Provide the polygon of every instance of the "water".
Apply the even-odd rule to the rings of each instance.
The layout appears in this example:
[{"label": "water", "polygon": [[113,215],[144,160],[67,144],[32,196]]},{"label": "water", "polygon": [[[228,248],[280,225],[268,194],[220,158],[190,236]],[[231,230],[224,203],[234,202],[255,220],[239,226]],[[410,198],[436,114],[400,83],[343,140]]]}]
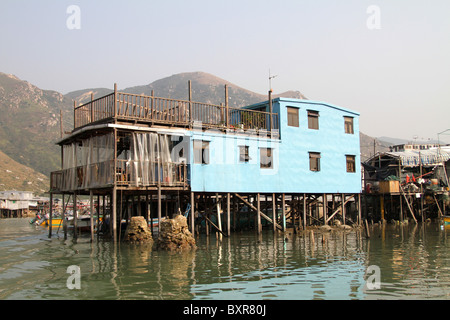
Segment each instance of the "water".
[{"label": "water", "polygon": [[[252,232],[235,234],[220,241],[213,237],[200,236],[197,240],[198,249],[194,252],[176,253],[152,250],[148,247],[100,240],[90,243],[89,234],[75,241],[70,237],[65,241],[61,232],[49,240],[47,229],[30,225],[27,219],[1,219],[0,224],[0,299],[98,299],[231,300],[269,300],[354,299],[449,299],[450,271],[449,232],[436,223],[401,226],[388,225],[384,228],[376,227],[371,229],[371,238],[367,239],[360,232],[317,234],[312,242],[310,236],[274,235],[269,230],[259,237]],[[381,283],[379,289],[368,290],[365,285],[370,273],[366,274],[367,267],[378,266]],[[80,289],[69,289],[67,268],[72,265],[80,267]]]}]

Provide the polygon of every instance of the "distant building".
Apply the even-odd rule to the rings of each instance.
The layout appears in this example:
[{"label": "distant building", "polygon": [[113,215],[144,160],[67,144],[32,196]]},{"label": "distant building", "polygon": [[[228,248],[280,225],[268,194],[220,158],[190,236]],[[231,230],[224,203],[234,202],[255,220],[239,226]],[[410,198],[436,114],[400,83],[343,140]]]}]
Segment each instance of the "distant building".
[{"label": "distant building", "polygon": [[413,144],[409,143],[407,144],[402,144],[391,146],[389,147],[391,152],[392,151],[395,152],[399,152],[409,150],[427,150],[431,148],[438,148],[440,145],[436,143],[424,144]]},{"label": "distant building", "polygon": [[19,217],[23,215],[28,212],[30,205],[37,205],[37,203],[34,199],[33,193],[29,191],[16,191],[0,191],[0,211],[2,217]]}]

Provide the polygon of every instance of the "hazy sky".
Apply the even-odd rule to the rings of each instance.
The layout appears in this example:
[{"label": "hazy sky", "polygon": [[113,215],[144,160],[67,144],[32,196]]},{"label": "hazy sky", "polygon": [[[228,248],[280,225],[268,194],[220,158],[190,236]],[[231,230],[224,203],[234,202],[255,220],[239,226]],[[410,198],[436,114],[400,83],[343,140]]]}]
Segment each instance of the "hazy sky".
[{"label": "hazy sky", "polygon": [[[372,136],[389,136],[413,140],[415,135],[420,139],[438,139],[436,134],[450,128],[450,0],[421,1],[417,0],[280,0],[276,1],[256,0],[228,0],[94,1],[59,0],[47,1],[0,0],[0,28],[1,32],[0,71],[13,74],[43,89],[51,89],[63,93],[91,87],[112,87],[115,81],[120,88],[149,83],[176,73],[199,71],[208,72],[250,90],[263,94],[269,89],[268,74],[278,75],[271,83],[275,93],[291,90],[299,90],[311,100],[325,101],[360,112],[360,131]],[[72,5],[78,6],[79,14],[67,9]],[[450,131],[440,139],[450,142]]]}]

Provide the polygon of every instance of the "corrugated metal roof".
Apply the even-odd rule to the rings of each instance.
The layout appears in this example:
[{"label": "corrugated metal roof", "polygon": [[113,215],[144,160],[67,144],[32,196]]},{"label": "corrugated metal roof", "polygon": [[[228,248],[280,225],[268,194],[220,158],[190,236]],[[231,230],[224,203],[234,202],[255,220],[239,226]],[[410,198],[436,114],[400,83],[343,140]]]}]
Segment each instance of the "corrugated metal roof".
[{"label": "corrugated metal roof", "polygon": [[[424,165],[435,165],[444,162],[448,161],[450,158],[450,149],[446,148],[430,148],[432,149],[420,150],[407,150],[399,152],[388,152],[384,153],[397,158],[400,158],[403,166],[418,166],[421,162],[423,166]],[[420,161],[418,160],[420,156]]]}]

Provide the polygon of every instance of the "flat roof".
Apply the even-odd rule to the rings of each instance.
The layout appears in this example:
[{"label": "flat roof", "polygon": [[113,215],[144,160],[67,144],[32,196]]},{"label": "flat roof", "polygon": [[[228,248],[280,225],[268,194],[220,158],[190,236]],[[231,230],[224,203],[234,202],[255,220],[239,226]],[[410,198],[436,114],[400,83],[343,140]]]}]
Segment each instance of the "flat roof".
[{"label": "flat roof", "polygon": [[[339,110],[350,113],[355,115],[360,116],[360,113],[349,109],[334,105],[330,103],[321,101],[310,100],[291,98],[278,97],[271,100],[274,102],[289,102],[305,104],[322,105]],[[268,105],[269,101],[267,100],[262,102],[261,102],[247,106],[246,106],[242,108],[249,109],[254,109],[264,105]]]}]

